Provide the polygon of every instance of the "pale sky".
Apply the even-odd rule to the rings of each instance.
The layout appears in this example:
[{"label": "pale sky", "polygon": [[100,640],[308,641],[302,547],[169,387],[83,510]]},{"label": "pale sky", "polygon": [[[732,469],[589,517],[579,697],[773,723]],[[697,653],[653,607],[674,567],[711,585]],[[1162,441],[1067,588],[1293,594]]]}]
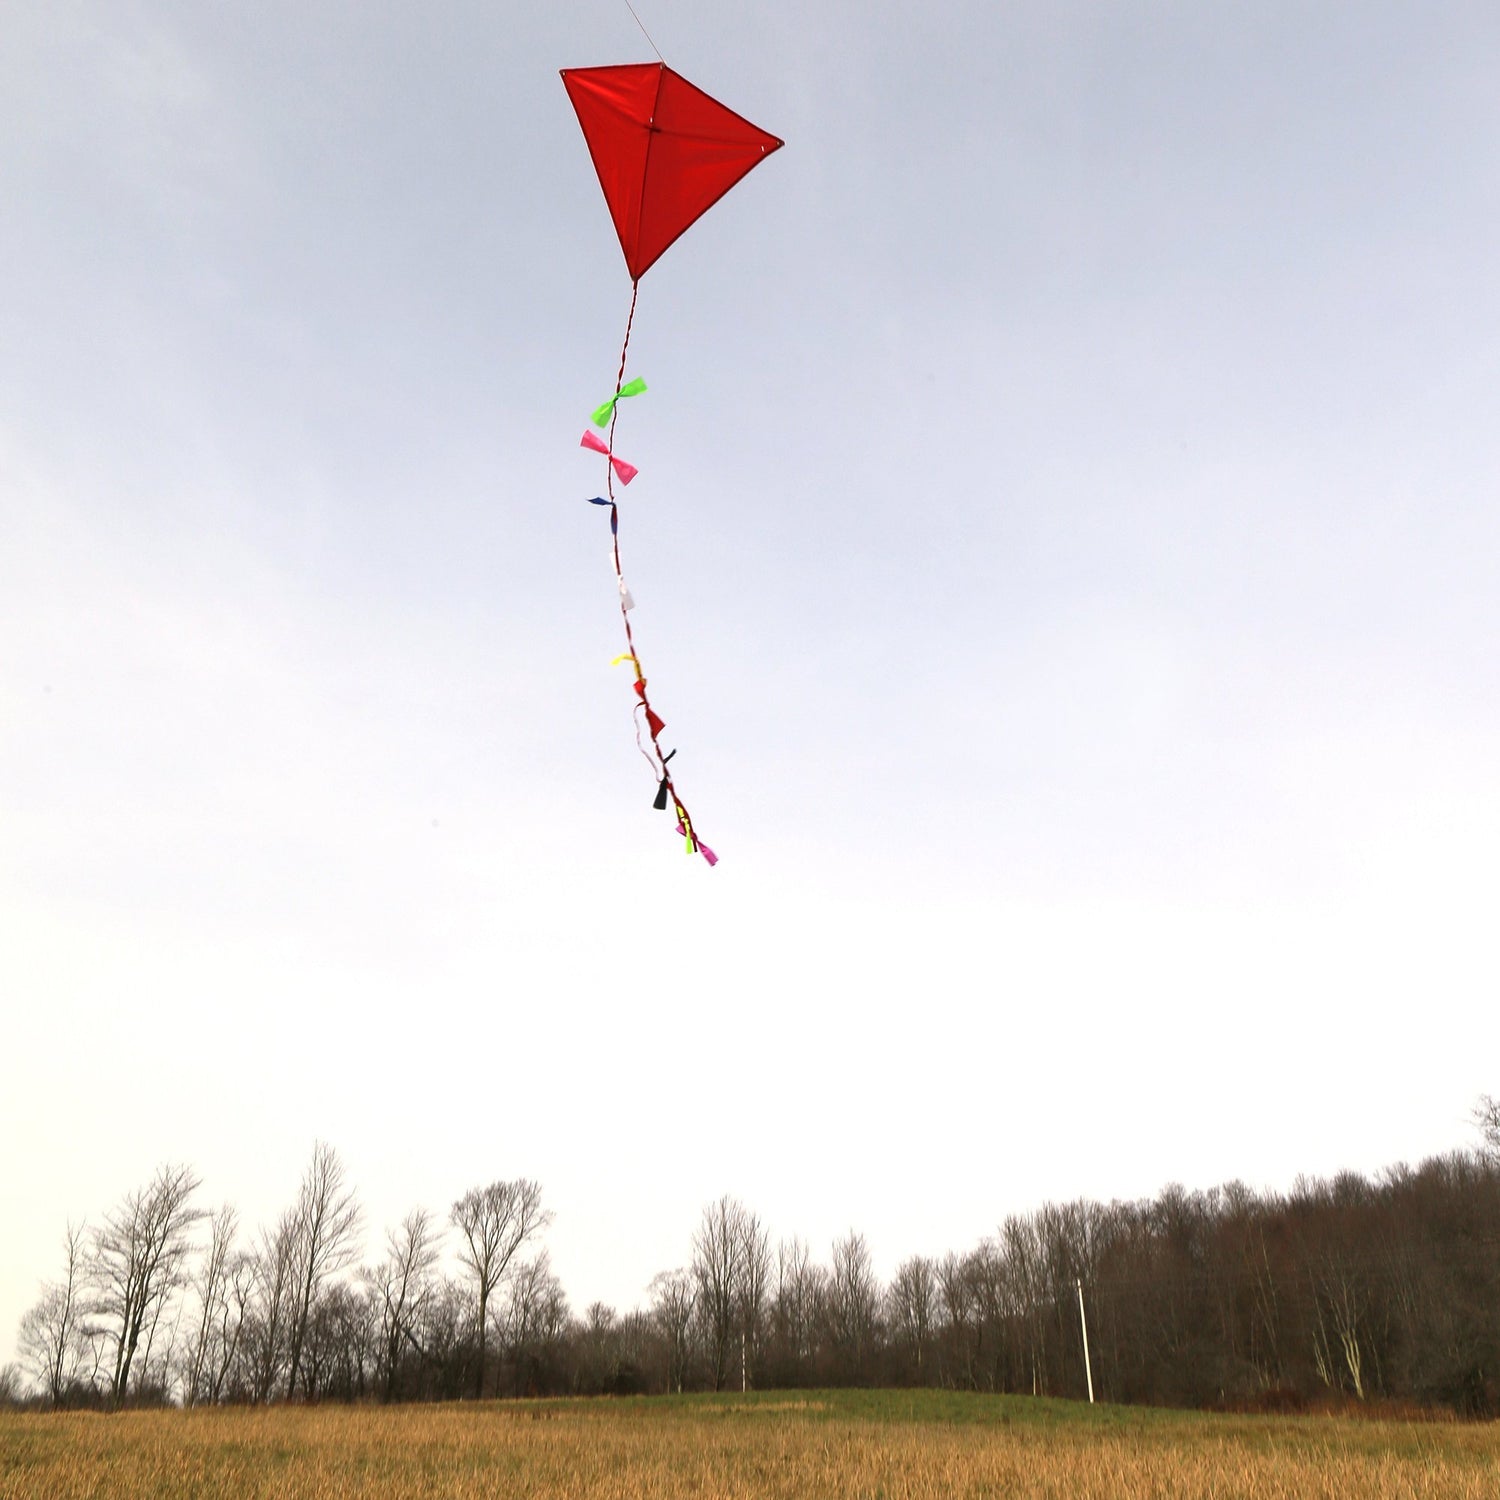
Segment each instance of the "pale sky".
[{"label": "pale sky", "polygon": [[1209,4],[637,4],[672,67],[785,142],[643,278],[629,365],[651,388],[622,409],[616,443],[642,474],[624,497],[622,540],[639,641],[682,793],[721,864],[684,857],[635,748],[603,512],[601,463],[576,446],[590,409],[612,389],[630,282],[558,69],[654,58],[622,0],[559,5],[11,0],[0,40],[0,1361],[74,1219],[94,1220],[163,1161],[184,1159],[254,1227],[289,1202],[317,1137],[337,1146],[366,1205],[372,1257],[386,1226],[497,1177],[537,1177],[557,1218],[546,1240],[573,1304],[637,1305],[653,1273],[684,1262],[702,1205],[727,1191],[819,1253],[855,1227],[886,1276],[906,1254],[961,1249],[1043,1201],[1378,1167],[1467,1143],[1474,1096],[1500,1087],[1500,521],[1499,10],[1485,3]]}]

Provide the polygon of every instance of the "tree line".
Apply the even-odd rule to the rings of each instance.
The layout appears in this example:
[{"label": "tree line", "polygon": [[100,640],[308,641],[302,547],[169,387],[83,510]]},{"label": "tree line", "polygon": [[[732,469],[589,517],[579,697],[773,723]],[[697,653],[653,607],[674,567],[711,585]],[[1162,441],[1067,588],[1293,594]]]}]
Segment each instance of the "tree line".
[{"label": "tree line", "polygon": [[820,1260],[800,1237],[775,1239],[756,1213],[729,1195],[705,1207],[682,1266],[656,1275],[643,1305],[623,1314],[599,1302],[573,1310],[542,1243],[551,1217],[536,1181],[503,1179],[464,1193],[441,1219],[420,1207],[385,1232],[378,1256],[363,1257],[363,1212],[336,1150],[319,1142],[292,1202],[274,1222],[247,1233],[232,1206],[201,1207],[197,1174],[184,1165],[165,1165],[94,1224],[66,1227],[59,1273],[21,1320],[19,1364],[0,1373],[0,1397],[53,1407],[337,1400],[418,1400],[843,1385],[921,1385],[1082,1398],[1089,1379],[1099,1400],[1281,1409],[1328,1401],[1413,1401],[1479,1415],[1500,1411],[1500,1104],[1486,1097],[1476,1110],[1482,1145],[1368,1177],[1299,1178],[1289,1192],[1256,1192],[1239,1183],[1193,1193],[1172,1184],[1147,1201],[1058,1203],[1008,1218],[969,1250],[907,1258],[882,1282],[864,1236],[850,1231]]}]

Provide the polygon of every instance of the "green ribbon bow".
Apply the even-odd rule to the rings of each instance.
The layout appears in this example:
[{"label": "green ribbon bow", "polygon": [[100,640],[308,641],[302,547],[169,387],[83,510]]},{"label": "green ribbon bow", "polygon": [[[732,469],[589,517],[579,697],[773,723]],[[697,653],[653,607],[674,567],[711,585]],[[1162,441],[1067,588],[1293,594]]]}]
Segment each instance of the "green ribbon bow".
[{"label": "green ribbon bow", "polygon": [[592,414],[592,421],[596,426],[603,428],[609,425],[617,399],[634,396],[644,393],[647,389],[644,379],[637,377],[623,385],[617,394],[599,406]]}]

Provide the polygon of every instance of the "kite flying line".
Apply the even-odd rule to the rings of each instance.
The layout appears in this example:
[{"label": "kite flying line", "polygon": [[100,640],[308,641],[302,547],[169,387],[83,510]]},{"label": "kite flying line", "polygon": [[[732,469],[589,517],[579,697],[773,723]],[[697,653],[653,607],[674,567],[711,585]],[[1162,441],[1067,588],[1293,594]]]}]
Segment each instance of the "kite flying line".
[{"label": "kite flying line", "polygon": [[658,782],[653,808],[674,811],[688,853],[700,853],[711,867],[718,857],[700,840],[668,766],[677,751],[664,752],[659,739],[666,725],[651,704],[630,617],[636,604],[625,582],[621,563],[616,479],[626,487],[639,472],[615,452],[614,439],[621,401],[647,392],[644,379],[624,380],[640,279],[670,245],[781,142],[716,101],[661,62],[562,70],[562,78],[578,117],[632,278],[632,295],[613,395],[590,415],[594,426],[608,431],[604,440],[586,428],[580,445],[605,456],[606,493],[588,502],[609,508],[611,548],[627,648],[611,665],[629,661],[634,670],[636,741]]},{"label": "kite flying line", "polygon": [[660,61],[664,61],[662,55],[629,0],[625,0],[627,8]]}]

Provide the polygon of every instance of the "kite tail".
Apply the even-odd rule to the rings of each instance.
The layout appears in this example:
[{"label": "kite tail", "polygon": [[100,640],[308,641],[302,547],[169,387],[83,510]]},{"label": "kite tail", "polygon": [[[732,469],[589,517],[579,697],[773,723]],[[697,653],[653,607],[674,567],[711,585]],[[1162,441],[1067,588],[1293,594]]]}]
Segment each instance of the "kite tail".
[{"label": "kite tail", "polygon": [[[628,660],[635,669],[634,688],[639,701],[636,706],[636,737],[638,746],[659,779],[654,807],[665,810],[669,802],[677,818],[676,831],[684,838],[687,853],[701,853],[711,867],[717,863],[717,855],[698,839],[688,810],[678,795],[668,764],[676,750],[664,753],[658,737],[666,725],[652,707],[647,692],[647,681],[636,646],[629,614],[631,602],[624,580],[619,542],[618,507],[614,490],[615,466],[607,459],[606,470],[613,559],[619,593],[621,614],[628,650],[619,660]],[[632,297],[620,358],[607,439],[608,452],[613,455],[615,430],[639,285],[638,279],[633,282]],[[641,740],[640,719],[642,711],[651,748],[647,750]]]},{"label": "kite tail", "polygon": [[[639,283],[638,279],[632,282],[632,296],[621,353],[615,390],[616,404],[612,412],[608,438],[609,446],[613,448],[614,425],[618,414],[618,398],[623,387],[627,356],[638,292]],[[608,492],[613,500],[612,487]]]}]

